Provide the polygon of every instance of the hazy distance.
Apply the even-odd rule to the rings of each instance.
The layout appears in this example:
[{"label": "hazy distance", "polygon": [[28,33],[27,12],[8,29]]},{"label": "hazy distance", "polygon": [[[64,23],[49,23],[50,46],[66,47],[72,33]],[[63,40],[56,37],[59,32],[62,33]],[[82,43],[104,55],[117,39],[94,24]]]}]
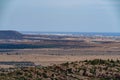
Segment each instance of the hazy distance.
[{"label": "hazy distance", "polygon": [[118,0],[1,0],[0,13],[0,30],[9,30],[26,31],[30,31],[55,32],[120,32],[120,23],[119,10],[120,1]]}]

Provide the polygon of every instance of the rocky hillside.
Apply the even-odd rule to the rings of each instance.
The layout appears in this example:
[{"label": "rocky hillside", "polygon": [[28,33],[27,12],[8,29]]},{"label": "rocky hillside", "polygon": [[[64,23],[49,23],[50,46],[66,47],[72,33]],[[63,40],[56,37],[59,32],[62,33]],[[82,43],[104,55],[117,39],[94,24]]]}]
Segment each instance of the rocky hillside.
[{"label": "rocky hillside", "polygon": [[23,35],[20,33],[16,31],[8,30],[1,30],[0,33],[0,39],[22,39]]},{"label": "rocky hillside", "polygon": [[118,60],[115,61],[111,60],[106,60],[97,59],[93,60],[76,62],[70,62],[69,64],[69,62],[58,65],[56,65],[45,67],[41,66],[33,67],[19,68],[13,69],[9,70],[11,69],[5,70],[6,69],[1,69],[0,76],[0,80],[120,80],[120,61]]}]

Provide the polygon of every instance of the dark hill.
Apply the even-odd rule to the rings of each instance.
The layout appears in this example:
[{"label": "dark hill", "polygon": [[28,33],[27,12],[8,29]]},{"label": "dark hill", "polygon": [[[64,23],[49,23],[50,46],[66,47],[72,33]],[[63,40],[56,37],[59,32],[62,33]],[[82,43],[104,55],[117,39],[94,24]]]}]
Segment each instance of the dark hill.
[{"label": "dark hill", "polygon": [[22,39],[23,35],[20,33],[16,31],[8,30],[1,30],[0,33],[0,39]]}]

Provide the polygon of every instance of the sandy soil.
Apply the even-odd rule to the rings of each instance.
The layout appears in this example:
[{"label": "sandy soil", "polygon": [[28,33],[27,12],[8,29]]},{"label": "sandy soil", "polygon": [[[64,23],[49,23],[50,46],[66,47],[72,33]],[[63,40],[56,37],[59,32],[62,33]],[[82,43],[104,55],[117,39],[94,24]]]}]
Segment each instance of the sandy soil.
[{"label": "sandy soil", "polygon": [[49,55],[35,54],[24,54],[20,55],[0,55],[0,61],[29,61],[33,62],[38,65],[43,65],[43,66],[55,64],[59,64],[64,62],[68,62],[69,60],[69,62],[74,61],[82,61],[88,59],[86,60],[99,59],[115,59],[113,60],[118,59],[120,59],[120,55],[81,55],[77,56],[65,55],[60,55],[62,56],[56,55]]}]

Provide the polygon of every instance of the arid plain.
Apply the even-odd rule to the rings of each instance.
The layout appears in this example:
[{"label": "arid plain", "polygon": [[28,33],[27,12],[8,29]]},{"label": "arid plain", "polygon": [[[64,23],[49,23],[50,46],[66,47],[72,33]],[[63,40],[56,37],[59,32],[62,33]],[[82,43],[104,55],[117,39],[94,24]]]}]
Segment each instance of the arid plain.
[{"label": "arid plain", "polygon": [[[9,32],[9,36],[11,33],[11,37],[7,36],[1,39],[0,42],[0,62],[23,62],[27,61],[28,62],[32,62],[36,64],[34,65],[42,65],[44,66],[49,65],[58,64],[66,62],[79,61],[87,60],[100,59],[120,59],[120,38],[118,37],[113,37],[95,36],[89,36],[91,37],[85,36],[74,36],[48,35],[23,35],[17,32],[11,31],[6,31]],[[4,64],[1,64],[1,68],[3,65]],[[17,40],[15,36],[19,37],[17,38]],[[5,33],[7,32],[2,32]]]},{"label": "arid plain", "polygon": [[[66,62],[79,61],[87,60],[100,59],[120,59],[120,41],[118,38],[117,40],[113,38],[99,37],[84,37],[86,38],[80,37],[63,36],[56,36],[54,35],[50,36],[44,35],[45,36],[43,37],[48,39],[41,39],[39,40],[35,38],[36,36],[32,37],[32,39],[24,38],[26,39],[18,40],[6,40],[5,42],[1,40],[1,44],[15,44],[15,47],[19,47],[21,45],[19,44],[24,44],[26,46],[25,44],[29,44],[33,46],[32,48],[28,46],[28,49],[27,47],[20,49],[1,49],[0,56],[0,61],[3,62],[7,61],[8,62],[19,62],[26,61],[35,63],[35,65],[42,65],[44,66],[49,65],[58,64]],[[44,47],[42,48],[41,46],[39,47],[38,45],[41,45]],[[41,38],[42,34],[40,37],[36,37],[39,38]],[[36,47],[36,44],[37,46],[37,48],[33,48]],[[3,66],[2,64],[1,67]],[[30,38],[30,36],[28,37]],[[55,38],[57,37],[57,39]]]}]

